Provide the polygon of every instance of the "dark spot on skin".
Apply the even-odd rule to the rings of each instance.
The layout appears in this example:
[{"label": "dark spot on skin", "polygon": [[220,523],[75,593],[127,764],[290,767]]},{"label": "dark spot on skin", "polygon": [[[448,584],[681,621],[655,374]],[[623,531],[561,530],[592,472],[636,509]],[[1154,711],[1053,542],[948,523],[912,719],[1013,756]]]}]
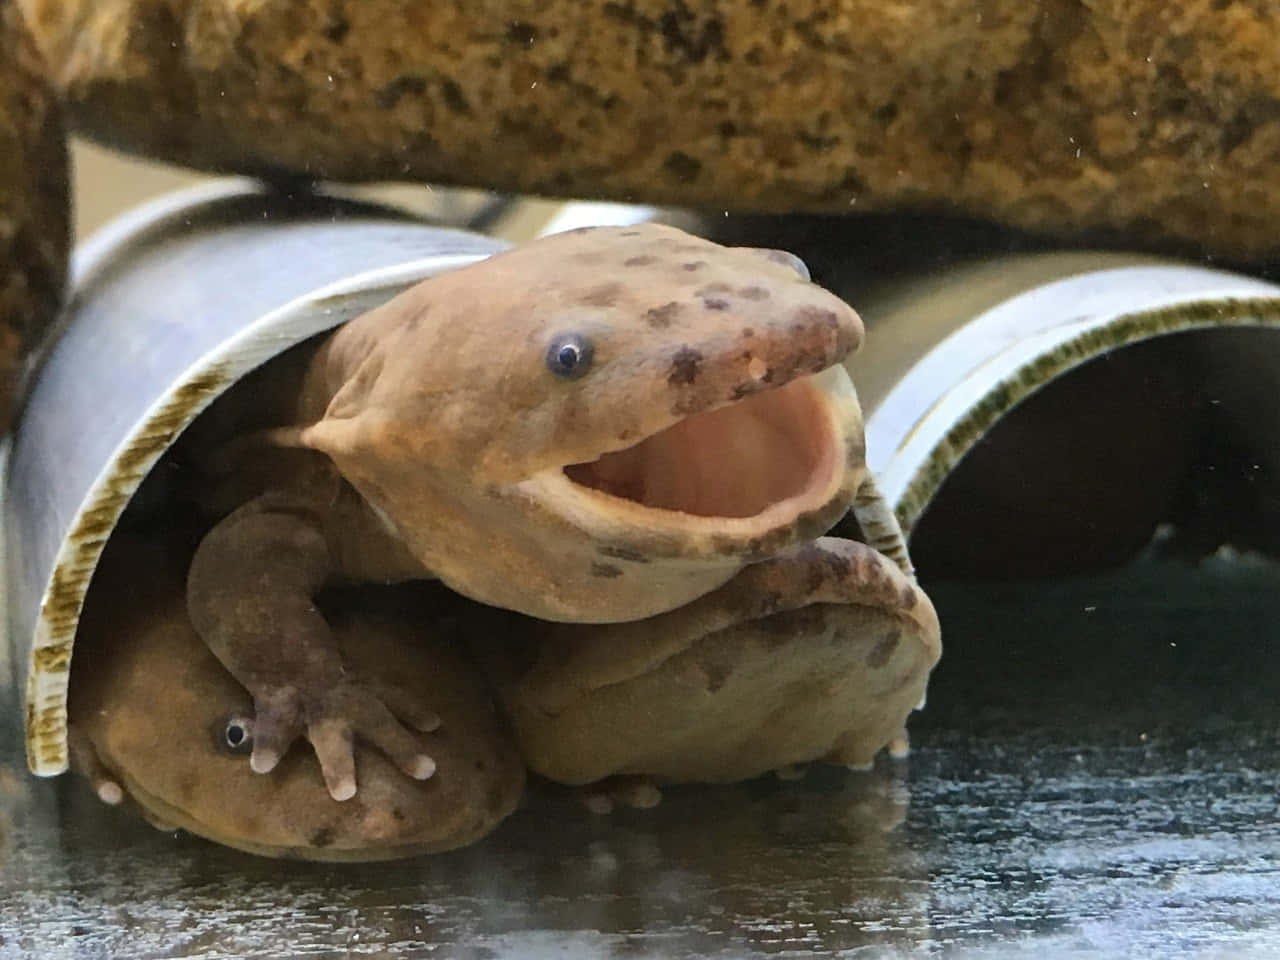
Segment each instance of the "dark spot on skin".
[{"label": "dark spot on skin", "polygon": [[783,595],[777,592],[770,592],[761,596],[760,601],[760,618],[763,619],[772,616],[780,611],[783,606]]},{"label": "dark spot on skin", "polygon": [[676,396],[669,408],[670,413],[675,417],[684,418],[705,408],[705,398],[689,393],[681,393]]},{"label": "dark spot on skin", "polygon": [[676,353],[672,360],[668,383],[674,386],[680,386],[692,384],[696,381],[703,361],[703,355],[698,351],[687,346],[682,346]]},{"label": "dark spot on skin", "polygon": [[589,306],[604,307],[614,306],[622,292],[623,288],[621,284],[614,282],[598,286],[584,293],[581,298],[581,302]]},{"label": "dark spot on skin", "polygon": [[858,326],[850,324],[842,325],[839,315],[834,310],[812,306],[800,307],[792,316],[797,322],[809,324],[812,328],[811,333],[815,335],[824,332],[833,337],[835,349],[843,353],[856,347],[859,337]]},{"label": "dark spot on skin", "polygon": [[619,236],[624,237],[632,237],[641,235],[642,231],[636,230],[627,230],[619,233]]},{"label": "dark spot on skin", "polygon": [[596,577],[611,578],[615,578],[621,576],[623,572],[622,569],[612,564],[597,562],[593,562],[590,568],[591,574]]},{"label": "dark spot on skin", "polygon": [[702,297],[718,294],[730,293],[732,289],[729,284],[721,282],[715,282],[706,285],[695,291],[695,295]]},{"label": "dark spot on skin", "polygon": [[839,329],[839,319],[834,311],[812,306],[804,306],[797,309],[793,315],[795,320],[799,324],[816,326],[824,326],[832,330]]},{"label": "dark spot on skin", "polygon": [[334,842],[335,836],[334,830],[330,827],[323,827],[313,831],[309,838],[309,844],[314,847],[319,848],[324,848],[329,846]]},{"label": "dark spot on skin", "polygon": [[775,648],[791,645],[799,639],[806,639],[825,635],[828,630],[828,604],[812,604],[784,613],[772,619],[779,627],[771,638]]},{"label": "dark spot on skin", "polygon": [[727,556],[738,556],[749,562],[769,559],[791,544],[812,541],[832,528],[847,509],[847,504],[838,497],[821,507],[797,517],[792,523],[779,526],[743,543],[730,537],[712,536],[711,547],[719,554]]},{"label": "dark spot on skin", "polygon": [[692,272],[705,268],[707,265],[705,261],[697,260],[682,264],[681,269],[685,271]]},{"label": "dark spot on skin", "polygon": [[[754,336],[754,329],[751,327],[745,327],[741,332],[741,336],[745,338],[749,338]],[[745,359],[749,360],[751,355],[749,353],[745,355]]]},{"label": "dark spot on skin", "polygon": [[776,612],[754,621],[752,625],[757,633],[770,649],[778,650],[794,644],[797,640],[815,636],[825,632],[825,620],[824,605],[818,604],[788,610],[782,609],[780,597],[773,605]]},{"label": "dark spot on skin", "polygon": [[809,595],[817,593],[822,587],[826,580],[826,576],[820,566],[814,566],[810,570],[805,582],[804,592]]},{"label": "dark spot on skin", "polygon": [[603,556],[638,563],[648,563],[650,558],[638,550],[624,546],[602,545],[597,548],[597,553]]},{"label": "dark spot on skin", "polygon": [[681,312],[683,306],[679,302],[673,301],[661,306],[649,309],[644,316],[646,321],[654,328],[661,329],[668,328]]},{"label": "dark spot on skin", "polygon": [[900,631],[894,629],[884,636],[868,654],[865,662],[868,667],[875,669],[881,668],[887,664],[898,645],[900,640]]},{"label": "dark spot on skin", "polygon": [[482,772],[487,769],[487,765],[483,759],[476,759],[473,765],[475,770]]},{"label": "dark spot on skin", "polygon": [[759,286],[747,286],[738,291],[739,295],[745,299],[753,301],[760,301],[769,299],[771,295],[767,289]]},{"label": "dark spot on skin", "polygon": [[839,553],[832,553],[828,555],[828,563],[830,568],[835,572],[838,577],[843,578],[849,576],[852,571],[852,562],[849,557]]},{"label": "dark spot on skin", "polygon": [[918,601],[917,595],[914,588],[909,585],[903,588],[901,596],[902,605],[904,609],[909,610],[913,609],[916,605]]},{"label": "dark spot on skin", "polygon": [[192,771],[180,777],[178,785],[178,795],[186,805],[192,804],[200,794],[201,788],[200,778]]},{"label": "dark spot on skin", "polygon": [[718,659],[703,661],[700,665],[705,677],[705,689],[710,693],[714,693],[721,689],[733,671],[732,665]]},{"label": "dark spot on skin", "polygon": [[713,311],[725,311],[729,309],[730,305],[728,301],[721,298],[704,298],[703,302],[705,309]]},{"label": "dark spot on skin", "polygon": [[650,255],[641,255],[628,258],[624,262],[624,266],[629,267],[646,266],[657,262],[657,258]]},{"label": "dark spot on skin", "polygon": [[390,812],[392,817],[396,822],[401,823],[405,822],[406,818],[405,813],[398,807],[392,807]]},{"label": "dark spot on skin", "polygon": [[862,436],[849,441],[849,448],[847,456],[847,463],[852,469],[857,470],[861,468],[866,463],[866,451],[865,440]]},{"label": "dark spot on skin", "polygon": [[848,508],[848,504],[838,496],[830,502],[819,508],[800,516],[795,522],[799,542],[809,542],[823,535],[835,525]]}]

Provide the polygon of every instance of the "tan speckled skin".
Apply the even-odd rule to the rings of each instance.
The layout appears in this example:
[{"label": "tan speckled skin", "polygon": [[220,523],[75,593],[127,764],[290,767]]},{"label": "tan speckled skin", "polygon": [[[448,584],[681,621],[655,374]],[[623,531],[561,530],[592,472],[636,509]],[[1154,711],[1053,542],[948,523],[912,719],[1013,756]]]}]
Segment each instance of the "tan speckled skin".
[{"label": "tan speckled skin", "polygon": [[42,61],[25,28],[16,0],[0,0],[0,431],[7,429],[32,359],[56,315],[63,294],[69,243],[68,163],[60,113]]},{"label": "tan speckled skin", "polygon": [[[331,800],[314,756],[309,751],[293,750],[269,776],[252,773],[244,755],[224,750],[217,738],[229,716],[252,717],[252,700],[203,645],[187,621],[178,584],[167,582],[146,566],[147,553],[111,553],[91,595],[78,641],[70,704],[72,725],[87,735],[104,766],[151,817],[227,845],[266,856],[314,860],[380,860],[452,849],[481,839],[514,809],[524,787],[524,766],[479,677],[439,631],[432,603],[385,592],[348,593],[325,605],[348,662],[367,676],[390,682],[430,703],[444,721],[439,732],[417,735],[438,764],[435,775],[424,783],[407,777],[379,752],[362,748],[357,757],[360,792],[342,804]],[[424,616],[438,629],[423,630]]]},{"label": "tan speckled skin", "polygon": [[1275,250],[1280,183],[1280,50],[1271,0],[1058,0],[1036,4],[1014,0],[803,0],[799,2],[622,0],[406,3],[401,0],[116,0],[23,0],[39,19],[41,43],[51,53],[81,129],[108,143],[169,160],[222,170],[283,170],[341,179],[418,179],[551,194],[600,196],[746,210],[942,209],[1057,233],[1110,226],[1145,241],[1180,240],[1219,252],[1252,255]]},{"label": "tan speckled skin", "polygon": [[671,781],[728,782],[815,760],[863,766],[901,732],[911,711],[922,702],[929,673],[941,654],[937,615],[927,596],[890,561],[858,542],[824,537],[788,557],[751,566],[723,587],[676,611],[641,622],[606,626],[534,624],[513,643],[510,632],[492,630],[478,638],[531,770],[568,784],[587,784],[612,775],[638,774]]},{"label": "tan speckled skin", "polygon": [[[290,389],[268,391],[285,403],[273,430],[232,432],[224,449],[259,456],[281,445],[324,454],[263,477],[265,490],[218,521],[195,549],[187,579],[188,613],[199,636],[254,697],[256,732],[251,764],[266,773],[305,729],[337,801],[356,790],[346,729],[355,729],[413,769],[393,722],[356,670],[348,670],[311,598],[327,583],[437,579],[467,598],[549,620],[594,623],[636,620],[675,609],[729,581],[745,565],[780,555],[825,533],[852,505],[867,475],[861,412],[842,360],[862,339],[862,323],[852,308],[813,282],[796,258],[774,251],[722,247],[668,226],[586,228],[548,237],[423,281],[281,364]],[[621,457],[620,492],[572,479],[573,470],[610,470],[607,453]],[[557,360],[567,342],[581,362],[566,372]],[[266,397],[246,392],[243,402],[254,409]]]},{"label": "tan speckled skin", "polygon": [[[338,331],[315,357],[303,390],[303,413],[321,417],[301,434],[301,443],[328,455],[346,480],[390,520],[399,538],[427,571],[468,597],[547,619],[598,622],[636,619],[669,610],[723,583],[743,565],[820,536],[847,510],[865,473],[861,413],[852,394],[831,403],[843,447],[829,496],[815,510],[752,529],[750,540],[725,520],[696,529],[686,523],[660,529],[651,515],[632,518],[618,499],[606,530],[548,508],[521,485],[536,474],[626,448],[700,410],[719,407],[835,365],[861,341],[862,323],[852,308],[765,251],[723,247],[669,227],[646,223],[632,227],[599,228],[549,237],[424,282]],[[562,331],[584,333],[595,344],[591,370],[578,380],[558,380],[545,367],[547,344]],[[603,561],[618,565],[620,576],[601,577],[591,571]]]}]

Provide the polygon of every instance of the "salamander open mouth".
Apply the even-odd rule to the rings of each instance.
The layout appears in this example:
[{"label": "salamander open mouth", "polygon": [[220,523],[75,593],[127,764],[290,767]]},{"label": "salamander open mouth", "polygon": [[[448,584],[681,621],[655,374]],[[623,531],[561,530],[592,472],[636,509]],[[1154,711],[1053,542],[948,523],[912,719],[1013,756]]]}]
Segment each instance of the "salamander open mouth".
[{"label": "salamander open mouth", "polygon": [[726,406],[691,415],[631,447],[605,454],[594,461],[566,466],[563,473],[574,483],[642,506],[701,517],[752,518],[787,500],[806,501],[827,491],[844,457],[843,438],[832,422],[825,394],[812,377],[803,377],[781,387],[756,394]]}]

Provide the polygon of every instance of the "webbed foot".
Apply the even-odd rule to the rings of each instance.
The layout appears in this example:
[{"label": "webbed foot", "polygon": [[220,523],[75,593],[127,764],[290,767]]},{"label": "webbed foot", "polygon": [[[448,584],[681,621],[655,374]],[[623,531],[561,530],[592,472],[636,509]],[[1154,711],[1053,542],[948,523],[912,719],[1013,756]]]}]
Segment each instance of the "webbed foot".
[{"label": "webbed foot", "polygon": [[802,780],[806,776],[808,769],[808,764],[804,763],[795,763],[793,764],[788,764],[778,767],[773,770],[774,775],[779,781],[788,782],[796,782]]},{"label": "webbed foot", "polygon": [[440,727],[438,715],[413,702],[388,685],[375,684],[345,675],[332,682],[304,687],[290,685],[259,691],[255,694],[250,767],[261,775],[271,772],[299,737],[305,737],[313,747],[329,794],[337,801],[348,800],[356,794],[355,743],[357,737],[388,757],[405,774],[420,781],[431,778],[437,767],[408,727],[427,733]]},{"label": "webbed foot", "polygon": [[888,743],[885,749],[892,760],[905,760],[911,755],[909,732],[904,727],[901,732]]},{"label": "webbed foot", "polygon": [[376,684],[349,670],[336,644],[330,625],[313,601],[333,571],[333,561],[321,520],[336,481],[323,475],[312,485],[263,495],[226,517],[204,537],[193,558],[187,580],[187,606],[193,627],[226,668],[253,695],[254,709],[250,767],[259,774],[272,771],[298,738],[305,737],[315,750],[329,794],[337,801],[349,800],[357,792],[355,742],[358,738],[385,755],[408,776],[422,781],[431,777],[436,768],[408,727],[429,731],[438,727],[440,719],[389,684]]},{"label": "webbed foot", "polygon": [[85,778],[100,801],[109,806],[133,809],[152,827],[163,832],[174,832],[179,828],[148,806],[140,802],[129,791],[124,780],[110,770],[89,735],[77,723],[68,723],[68,740],[70,767],[73,772]]},{"label": "webbed foot", "polygon": [[96,748],[87,734],[76,723],[69,723],[67,730],[70,766],[72,771],[84,777],[97,797],[104,803],[110,806],[119,806],[126,798],[127,792],[122,782],[102,761]]},{"label": "webbed foot", "polygon": [[618,775],[606,778],[580,788],[577,796],[587,810],[596,815],[609,815],[619,806],[635,809],[651,809],[659,804],[662,798],[661,791],[653,781],[647,777]]}]

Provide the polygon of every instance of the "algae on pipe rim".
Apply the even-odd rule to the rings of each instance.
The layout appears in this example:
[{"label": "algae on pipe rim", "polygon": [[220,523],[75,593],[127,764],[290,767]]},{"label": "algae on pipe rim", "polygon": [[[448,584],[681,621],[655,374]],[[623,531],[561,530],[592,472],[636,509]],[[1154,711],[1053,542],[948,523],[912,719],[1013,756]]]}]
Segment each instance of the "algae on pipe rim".
[{"label": "algae on pipe rim", "polygon": [[1280,286],[1238,274],[1138,255],[1070,251],[997,258],[961,264],[919,278],[902,278],[856,302],[868,324],[867,344],[847,365],[865,403],[869,465],[908,536],[949,473],[1000,418],[1028,396],[1093,358],[1155,338],[1187,331],[1238,328],[1280,328]]},{"label": "algae on pipe rim", "polygon": [[107,539],[140,482],[181,431],[220,393],[246,373],[294,345],[369,309],[428,276],[475,262],[506,246],[491,238],[413,220],[397,210],[315,194],[287,198],[248,181],[204,185],[160,199],[110,225],[83,247],[76,261],[76,283],[60,336],[40,370],[14,435],[4,503],[7,544],[7,626],[16,663],[26,667],[26,738],[29,767],[39,775],[57,775],[67,767],[66,696],[75,632],[87,587]]}]

